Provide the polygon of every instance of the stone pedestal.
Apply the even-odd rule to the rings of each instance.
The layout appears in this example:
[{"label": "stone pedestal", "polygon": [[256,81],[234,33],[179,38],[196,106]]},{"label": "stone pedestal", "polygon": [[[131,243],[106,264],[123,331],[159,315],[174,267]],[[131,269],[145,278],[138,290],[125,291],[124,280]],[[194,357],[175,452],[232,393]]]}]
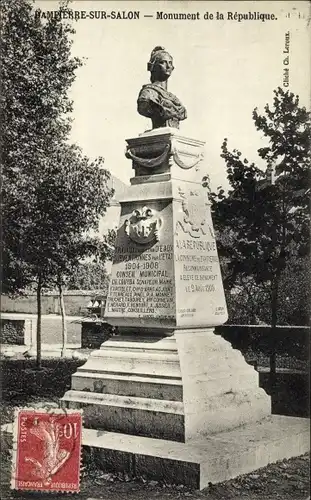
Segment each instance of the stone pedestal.
[{"label": "stone pedestal", "polygon": [[117,336],[104,343],[99,350],[92,353],[87,362],[72,376],[72,388],[64,397],[71,407],[84,407],[84,420],[87,427],[148,437],[185,442],[189,442],[252,422],[260,420],[270,414],[270,399],[258,384],[258,374],[253,367],[247,364],[239,351],[233,349],[229,343],[214,334],[212,329],[178,330],[174,336],[160,339],[155,337]]},{"label": "stone pedestal", "polygon": [[157,335],[172,335],[176,329],[213,327],[224,323],[227,319],[227,314],[216,244],[207,192],[201,185],[199,166],[204,158],[203,151],[204,143],[179,136],[173,129],[160,129],[128,141],[127,155],[133,159],[133,167],[136,174],[126,196],[121,201],[121,215],[111,276],[111,282],[106,307],[105,316],[108,322],[129,331],[133,327],[135,334],[139,334],[137,329],[141,328],[144,334]]},{"label": "stone pedestal", "polygon": [[[267,433],[269,441],[277,424],[268,419],[271,409],[270,397],[258,385],[258,374],[228,342],[213,333],[213,327],[222,324],[228,319],[215,238],[207,193],[200,184],[207,169],[204,165],[204,142],[181,137],[176,129],[158,129],[129,140],[126,155],[131,158],[135,175],[121,205],[121,213],[104,320],[119,328],[120,334],[105,342],[72,377],[72,388],[62,398],[64,406],[84,408],[84,444],[99,448],[99,462],[103,467],[160,477],[166,465],[172,469],[172,476],[177,481],[200,487],[206,486],[209,481],[226,479],[284,457],[285,434],[279,438],[280,445],[267,446],[267,458],[257,461],[259,444],[253,446],[251,438],[237,446],[243,435],[255,435],[258,425]],[[291,441],[291,455],[303,452],[305,429],[300,433],[297,421],[294,432],[300,437]],[[228,456],[235,447],[240,454],[234,464]],[[191,470],[188,480],[180,471]],[[229,469],[223,472],[225,462]]]}]

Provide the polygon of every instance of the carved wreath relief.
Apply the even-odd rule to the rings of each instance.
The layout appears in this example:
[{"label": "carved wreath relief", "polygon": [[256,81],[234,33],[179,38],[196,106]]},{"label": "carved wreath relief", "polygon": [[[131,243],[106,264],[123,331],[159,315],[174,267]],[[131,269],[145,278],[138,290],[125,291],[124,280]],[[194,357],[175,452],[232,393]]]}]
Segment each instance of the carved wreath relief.
[{"label": "carved wreath relief", "polygon": [[[198,170],[199,163],[203,160],[204,156],[203,151],[196,154],[181,155],[178,149],[178,144],[176,145],[172,139],[171,145],[167,144],[162,144],[160,155],[149,157],[142,157],[138,155],[144,153],[146,146],[142,145],[132,148],[128,147],[125,156],[130,159],[132,159],[134,163],[145,168],[149,168],[151,169],[161,167],[168,160],[171,167],[174,163],[180,167],[180,168],[188,170],[194,167]],[[152,152],[152,147],[148,148],[150,155]],[[182,160],[182,156],[186,156],[187,161]],[[159,145],[156,149],[159,150]]]},{"label": "carved wreath relief", "polygon": [[158,216],[156,212],[146,206],[141,209],[135,209],[132,213],[130,218],[125,221],[125,231],[129,238],[133,241],[139,244],[147,244],[151,242],[155,242],[159,241],[159,231],[162,225],[162,219]]},{"label": "carved wreath relief", "polygon": [[190,157],[190,162],[189,159],[185,163],[182,159],[180,154],[179,153],[178,148],[176,144],[172,143],[171,151],[172,153],[171,160],[173,160],[180,168],[185,169],[190,169],[194,167],[198,170],[198,164],[202,161],[204,157],[204,153],[200,152],[195,155],[186,155]]},{"label": "carved wreath relief", "polygon": [[179,186],[179,193],[182,199],[183,218],[177,222],[177,226],[176,230],[180,226],[184,232],[189,234],[192,238],[200,238],[201,235],[205,235],[209,233],[212,238],[216,238],[215,237],[212,226],[208,223],[207,218],[207,209],[204,200],[200,195],[199,191],[190,191],[187,197]]}]

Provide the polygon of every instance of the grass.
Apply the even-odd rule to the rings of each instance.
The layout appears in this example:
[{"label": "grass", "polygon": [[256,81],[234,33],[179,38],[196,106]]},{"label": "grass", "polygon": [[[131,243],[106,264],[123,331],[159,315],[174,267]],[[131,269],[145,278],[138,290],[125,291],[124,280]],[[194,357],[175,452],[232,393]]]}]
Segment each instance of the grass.
[{"label": "grass", "polygon": [[84,361],[65,358],[52,359],[46,359],[42,360],[42,370],[35,370],[36,364],[35,359],[11,359],[2,361],[2,400],[7,401],[13,404],[17,404],[21,399],[42,398],[59,398],[71,387],[71,376]]}]

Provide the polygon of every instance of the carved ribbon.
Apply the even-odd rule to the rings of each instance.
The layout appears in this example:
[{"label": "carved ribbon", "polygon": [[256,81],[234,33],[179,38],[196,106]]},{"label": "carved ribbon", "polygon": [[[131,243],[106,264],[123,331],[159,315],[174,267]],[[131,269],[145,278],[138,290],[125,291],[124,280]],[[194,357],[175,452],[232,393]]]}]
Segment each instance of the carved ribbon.
[{"label": "carved ribbon", "polygon": [[129,148],[126,153],[126,157],[130,158],[131,159],[139,165],[148,168],[153,168],[161,165],[166,159],[168,155],[170,149],[170,145],[168,144],[167,144],[162,154],[159,156],[155,158],[143,158],[139,157],[132,153],[132,152]]},{"label": "carved ribbon", "polygon": [[183,169],[188,169],[192,168],[200,162],[203,158],[203,154],[201,153],[197,154],[194,161],[190,164],[185,164],[181,159],[176,148],[174,147],[172,151],[173,153],[173,158],[176,164]]}]

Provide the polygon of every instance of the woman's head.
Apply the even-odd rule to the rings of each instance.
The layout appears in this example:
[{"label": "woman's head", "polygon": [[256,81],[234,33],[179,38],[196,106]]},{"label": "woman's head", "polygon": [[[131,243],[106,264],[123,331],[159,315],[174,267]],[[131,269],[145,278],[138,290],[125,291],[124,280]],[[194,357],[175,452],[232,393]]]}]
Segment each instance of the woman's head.
[{"label": "woman's head", "polygon": [[148,63],[147,68],[151,73],[151,81],[155,81],[157,80],[164,81],[168,79],[174,69],[172,56],[161,46],[156,46],[151,53],[149,62]]}]

